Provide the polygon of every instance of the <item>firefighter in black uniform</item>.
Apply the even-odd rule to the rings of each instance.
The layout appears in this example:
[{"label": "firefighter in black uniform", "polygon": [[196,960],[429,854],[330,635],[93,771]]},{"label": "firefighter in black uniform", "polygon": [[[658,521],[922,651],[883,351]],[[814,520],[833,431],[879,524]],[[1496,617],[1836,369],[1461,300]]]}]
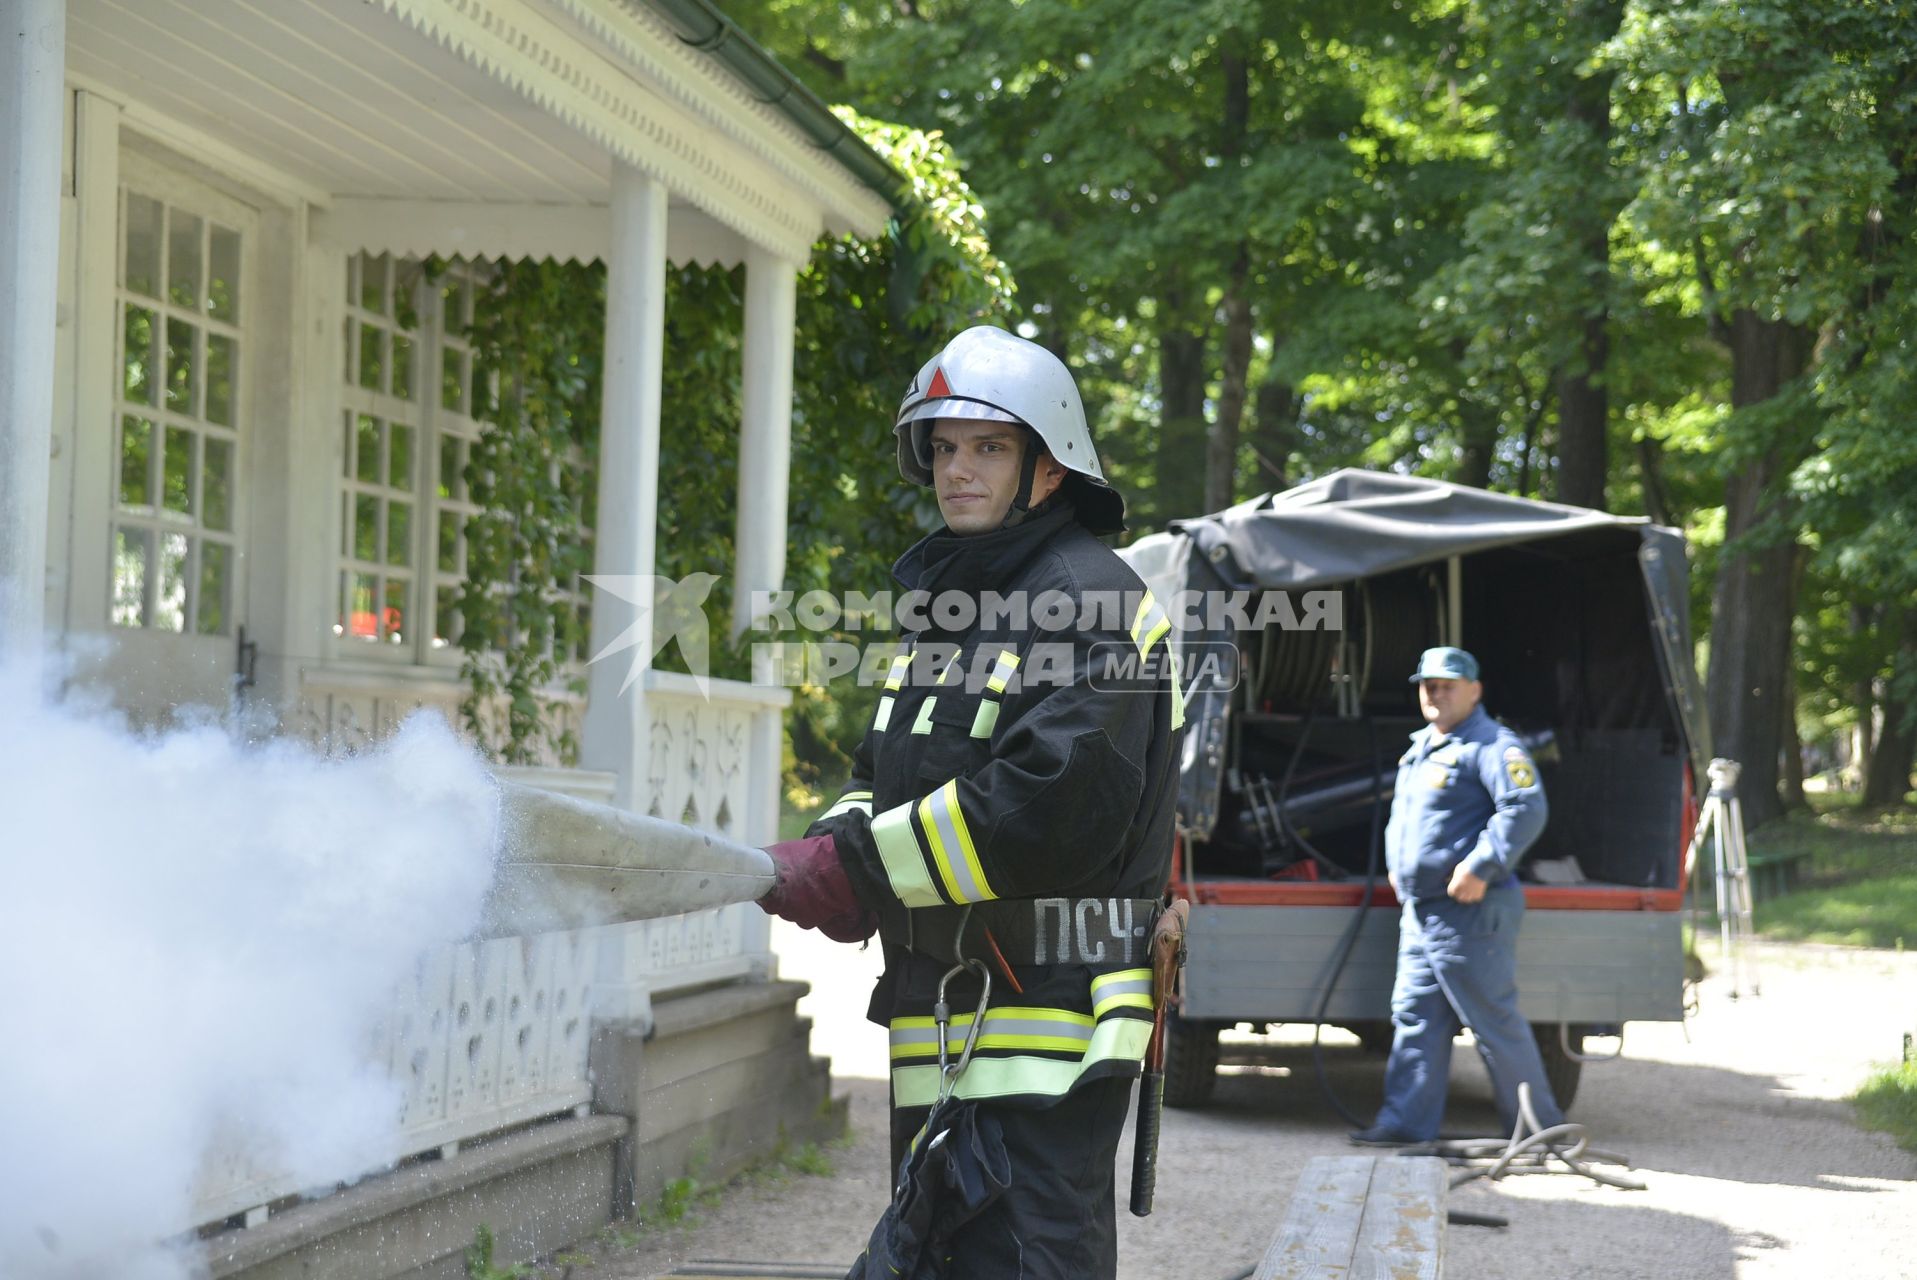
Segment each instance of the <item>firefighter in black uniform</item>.
[{"label": "firefighter in black uniform", "polygon": [[915,378],[895,422],[901,474],[934,489],[947,526],[911,547],[894,566],[897,582],[926,603],[920,629],[905,632],[846,790],[803,839],[772,847],[780,882],[762,906],[844,942],[879,933],[886,961],[869,1016],[890,1028],[894,1202],[852,1275],[1087,1280],[1116,1275],[1114,1161],[1130,1090],[1151,1030],[1150,924],[1170,869],[1181,705],[1166,611],[1099,536],[1123,529],[1123,501],[1103,478],[1071,372],[1044,347],[984,325],[958,334]]}]

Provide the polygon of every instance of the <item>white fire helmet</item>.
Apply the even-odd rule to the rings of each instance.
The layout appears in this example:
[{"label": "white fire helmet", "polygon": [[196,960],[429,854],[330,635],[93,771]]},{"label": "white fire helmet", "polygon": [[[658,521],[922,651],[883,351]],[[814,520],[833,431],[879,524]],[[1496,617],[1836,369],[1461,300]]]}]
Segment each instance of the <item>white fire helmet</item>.
[{"label": "white fire helmet", "polygon": [[1124,528],[1124,501],[1103,476],[1074,379],[1063,361],[1042,346],[993,326],[981,325],[962,331],[919,370],[902,401],[895,424],[899,470],[905,479],[920,486],[932,484],[929,438],[934,421],[941,418],[1007,422],[1026,426],[1038,436],[1051,456],[1078,479],[1066,479],[1080,521],[1096,533],[1118,532]]}]

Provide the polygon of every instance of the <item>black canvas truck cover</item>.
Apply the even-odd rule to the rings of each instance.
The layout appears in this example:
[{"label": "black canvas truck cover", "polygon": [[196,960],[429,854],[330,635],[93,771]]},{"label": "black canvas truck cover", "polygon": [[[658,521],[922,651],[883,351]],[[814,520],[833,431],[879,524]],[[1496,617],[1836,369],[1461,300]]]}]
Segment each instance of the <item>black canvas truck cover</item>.
[{"label": "black canvas truck cover", "polygon": [[[1159,599],[1172,600],[1182,591],[1282,590],[1295,592],[1338,585],[1504,546],[1578,535],[1614,538],[1634,549],[1644,583],[1663,683],[1697,778],[1704,778],[1710,746],[1689,628],[1688,571],[1682,535],[1651,522],[1410,476],[1345,468],[1283,492],[1260,496],[1210,516],[1174,521],[1171,531],[1141,539],[1124,553]],[[1181,807],[1188,830],[1202,839],[1214,825],[1230,682],[1225,672],[1186,662],[1194,680],[1188,696],[1188,730],[1181,783]],[[1227,630],[1181,632],[1181,647],[1226,648],[1236,639]]]}]

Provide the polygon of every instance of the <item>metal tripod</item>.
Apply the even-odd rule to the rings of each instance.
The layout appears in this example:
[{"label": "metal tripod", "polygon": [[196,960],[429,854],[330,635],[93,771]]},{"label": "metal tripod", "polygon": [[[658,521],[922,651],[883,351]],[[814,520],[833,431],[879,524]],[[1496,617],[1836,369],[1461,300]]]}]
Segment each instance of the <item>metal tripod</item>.
[{"label": "metal tripod", "polygon": [[1731,981],[1730,996],[1735,1001],[1743,991],[1745,974],[1749,975],[1749,993],[1761,995],[1754,962],[1745,963],[1742,946],[1754,935],[1753,910],[1743,816],[1735,787],[1742,769],[1737,761],[1720,758],[1712,760],[1707,771],[1711,783],[1687,856],[1695,874],[1699,853],[1707,835],[1712,838],[1715,900],[1723,957]]}]

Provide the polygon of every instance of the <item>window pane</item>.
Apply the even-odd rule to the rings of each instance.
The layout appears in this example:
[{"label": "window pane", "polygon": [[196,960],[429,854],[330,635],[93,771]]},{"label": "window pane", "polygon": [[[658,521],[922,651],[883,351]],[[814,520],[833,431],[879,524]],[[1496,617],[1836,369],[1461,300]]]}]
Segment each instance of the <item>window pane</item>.
[{"label": "window pane", "polygon": [[141,627],[145,625],[145,588],[146,568],[150,552],[150,537],[146,530],[115,528],[111,615],[114,626]]},{"label": "window pane", "polygon": [[154,312],[143,308],[128,306],[124,313],[123,391],[125,399],[140,404],[154,403],[155,380],[152,375],[152,352],[156,318]]},{"label": "window pane", "polygon": [[412,399],[413,355],[413,342],[400,334],[392,337],[392,377],[391,388],[392,394],[403,399]]},{"label": "window pane", "polygon": [[439,468],[437,480],[437,493],[442,498],[455,498],[461,495],[463,487],[460,441],[454,436],[442,435],[439,442]]},{"label": "window pane", "polygon": [[239,323],[240,255],[240,237],[238,232],[214,225],[210,235],[210,271],[207,294],[207,310],[216,319],[235,324]]},{"label": "window pane", "polygon": [[153,425],[150,421],[129,416],[122,419],[120,450],[120,478],[119,503],[126,507],[145,507],[151,502],[149,482]]},{"label": "window pane", "polygon": [[449,411],[464,412],[466,399],[463,372],[463,353],[453,348],[442,348],[441,393],[441,406]]},{"label": "window pane", "polygon": [[378,641],[377,594],[377,579],[373,574],[356,573],[351,576],[348,607],[349,611],[348,633],[355,638],[374,642]]},{"label": "window pane", "polygon": [[362,561],[375,562],[379,559],[378,544],[379,499],[369,495],[358,495],[355,500],[354,539],[354,556]]},{"label": "window pane", "polygon": [[385,290],[387,259],[383,256],[376,257],[364,256],[361,261],[360,306],[368,311],[383,314],[387,311]]},{"label": "window pane", "polygon": [[344,365],[342,373],[343,380],[350,386],[357,380],[354,369],[356,350],[354,339],[356,322],[349,317],[343,322],[343,337],[342,348]]},{"label": "window pane", "polygon": [[387,525],[386,562],[397,566],[411,566],[411,521],[412,507],[410,503],[394,501],[387,504]]},{"label": "window pane", "polygon": [[202,219],[178,209],[168,209],[168,299],[176,305],[198,310],[201,298],[202,238]]},{"label": "window pane", "polygon": [[404,643],[409,583],[403,580],[389,579],[385,585],[385,605],[381,619],[382,630],[390,642],[396,644]]},{"label": "window pane", "polygon": [[201,517],[204,527],[214,530],[227,531],[231,529],[230,492],[233,444],[209,437],[203,441],[203,461],[201,481]]},{"label": "window pane", "polygon": [[194,379],[194,347],[195,326],[181,320],[168,318],[165,328],[166,338],[166,406],[169,410],[190,415],[195,412]]},{"label": "window pane", "polygon": [[406,424],[395,422],[389,426],[389,448],[390,452],[387,484],[393,488],[410,490],[414,487],[413,468],[413,452],[414,429]]},{"label": "window pane", "polygon": [[235,365],[235,341],[227,336],[209,333],[206,339],[206,399],[203,416],[207,421],[228,426],[234,425],[233,408],[233,377]]},{"label": "window pane", "polygon": [[126,257],[124,281],[127,290],[155,298],[159,296],[162,207],[157,201],[129,192],[127,198],[125,236]]},{"label": "window pane", "polygon": [[437,553],[437,567],[441,572],[456,573],[460,572],[458,561],[459,537],[464,516],[457,512],[443,511],[438,514]]},{"label": "window pane", "polygon": [[200,548],[200,562],[196,609],[196,631],[202,634],[222,634],[226,632],[229,548],[223,544],[203,541]]},{"label": "window pane", "polygon": [[358,416],[355,473],[357,479],[366,483],[379,483],[381,479],[381,424],[379,419],[363,414]]},{"label": "window pane", "polygon": [[192,430],[168,426],[164,435],[162,486],[163,507],[168,511],[188,515],[192,513],[192,468],[195,439]]},{"label": "window pane", "polygon": [[383,352],[384,332],[376,326],[362,323],[360,327],[358,384],[362,387],[375,390],[382,389]]},{"label": "window pane", "polygon": [[162,535],[158,587],[155,603],[154,625],[160,629],[176,632],[184,632],[186,617],[187,563],[189,540],[185,534],[169,533]]},{"label": "window pane", "polygon": [[460,626],[457,602],[460,592],[459,587],[441,586],[435,592],[435,619],[433,644],[436,649],[457,642],[460,632]]}]

